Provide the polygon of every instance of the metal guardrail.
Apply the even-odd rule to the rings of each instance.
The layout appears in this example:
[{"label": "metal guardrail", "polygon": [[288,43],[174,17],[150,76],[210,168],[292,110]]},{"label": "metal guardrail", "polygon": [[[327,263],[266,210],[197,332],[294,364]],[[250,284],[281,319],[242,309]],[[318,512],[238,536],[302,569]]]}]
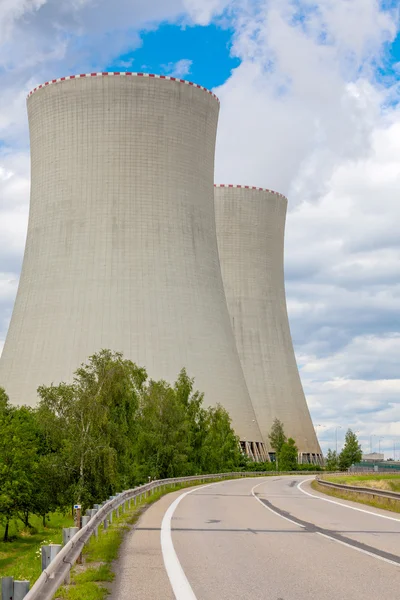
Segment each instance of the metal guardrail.
[{"label": "metal guardrail", "polygon": [[72,567],[82,552],[84,546],[102,523],[106,521],[107,517],[128,501],[146,494],[177,483],[204,482],[217,479],[230,479],[238,477],[246,477],[291,474],[302,475],[318,473],[296,471],[291,473],[287,472],[264,471],[260,472],[239,472],[194,476],[157,480],[123,492],[108,501],[91,517],[89,522],[73,536],[57,555],[46,569],[42,573],[23,600],[51,600],[57,591],[68,579]]},{"label": "metal guardrail", "polygon": [[400,501],[400,493],[372,488],[368,487],[354,486],[345,484],[341,484],[335,483],[316,477],[316,480],[320,485],[341,490],[346,491],[356,492],[378,497],[382,497],[394,499]]}]

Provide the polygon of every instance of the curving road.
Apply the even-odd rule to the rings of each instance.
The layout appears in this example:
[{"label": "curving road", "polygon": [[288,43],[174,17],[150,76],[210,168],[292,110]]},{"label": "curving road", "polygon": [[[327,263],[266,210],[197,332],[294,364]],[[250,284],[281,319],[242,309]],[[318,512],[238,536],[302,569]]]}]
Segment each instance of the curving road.
[{"label": "curving road", "polygon": [[400,515],[325,496],[314,491],[309,480],[302,476],[236,480],[194,488],[188,492],[177,492],[164,497],[145,512],[137,526],[125,540],[117,567],[117,576],[113,588],[112,600],[248,600],[400,600]]}]

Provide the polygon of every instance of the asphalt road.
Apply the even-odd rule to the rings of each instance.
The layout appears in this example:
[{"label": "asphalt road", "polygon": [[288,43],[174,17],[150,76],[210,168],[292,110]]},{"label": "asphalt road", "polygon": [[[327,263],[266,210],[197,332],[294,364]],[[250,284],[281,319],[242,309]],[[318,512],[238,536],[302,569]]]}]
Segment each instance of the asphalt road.
[{"label": "asphalt road", "polygon": [[113,600],[248,600],[400,600],[400,515],[318,494],[302,476],[236,480],[192,489],[189,493],[180,491],[166,496],[146,511],[135,529],[124,542],[113,588]]}]

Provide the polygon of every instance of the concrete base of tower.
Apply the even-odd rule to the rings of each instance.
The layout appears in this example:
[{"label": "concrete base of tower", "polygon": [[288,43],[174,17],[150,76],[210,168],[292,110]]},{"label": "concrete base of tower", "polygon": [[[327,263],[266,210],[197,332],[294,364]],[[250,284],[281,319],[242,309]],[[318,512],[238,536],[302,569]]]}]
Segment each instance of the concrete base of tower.
[{"label": "concrete base of tower", "polygon": [[242,453],[255,462],[264,462],[269,460],[268,455],[266,451],[265,446],[262,442],[250,442],[243,440],[240,441],[240,446]]},{"label": "concrete base of tower", "polygon": [[[298,455],[298,464],[310,464],[315,465],[324,466],[324,459],[322,454],[317,453],[313,453],[299,452]],[[268,452],[268,456],[267,460],[271,462],[276,462],[276,452]]]},{"label": "concrete base of tower", "polygon": [[301,464],[311,464],[323,466],[324,464],[324,459],[322,454],[316,453],[310,453],[300,452],[298,455],[298,463]]}]

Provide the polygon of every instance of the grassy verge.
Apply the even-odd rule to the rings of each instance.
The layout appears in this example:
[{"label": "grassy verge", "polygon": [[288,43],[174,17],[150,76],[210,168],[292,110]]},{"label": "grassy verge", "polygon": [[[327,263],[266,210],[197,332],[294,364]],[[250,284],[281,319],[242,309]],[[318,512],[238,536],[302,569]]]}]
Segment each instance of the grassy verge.
[{"label": "grassy verge", "polygon": [[[389,498],[384,498],[372,497],[361,492],[344,491],[326,487],[321,485],[317,481],[313,481],[311,485],[313,489],[327,495],[333,496],[341,499],[348,500],[390,511],[400,513],[400,501]],[[350,481],[336,481],[343,478],[339,477],[337,478],[329,478],[330,481],[336,480],[333,482],[350,484]]]},{"label": "grassy verge", "polygon": [[[24,528],[21,522],[16,521],[11,523],[10,532],[11,542],[0,542],[0,577],[11,576],[18,580],[28,580],[32,582],[38,578],[41,572],[41,564],[40,547],[45,543],[62,543],[62,528],[73,526],[73,520],[71,516],[66,516],[60,513],[55,513],[50,515],[45,527],[43,527],[41,518],[34,516],[30,516],[30,522],[32,529]],[[0,526],[0,539],[2,539],[4,534],[4,528]]]},{"label": "grassy verge", "polygon": [[360,475],[342,474],[344,475],[328,476],[324,477],[325,479],[334,483],[344,484],[363,487],[369,487],[389,491],[400,492],[400,474],[375,474],[377,475],[370,474]]},{"label": "grassy verge", "polygon": [[[112,563],[118,556],[119,549],[125,534],[137,521],[144,510],[151,504],[155,502],[168,493],[201,484],[186,483],[174,486],[168,486],[163,490],[156,492],[147,498],[143,498],[141,503],[134,506],[132,501],[131,509],[121,514],[119,518],[115,518],[115,512],[113,522],[105,531],[100,526],[98,538],[92,536],[83,553],[83,565],[75,565],[71,573],[71,584],[60,589],[55,600],[105,600],[109,592],[109,583],[113,581]],[[222,480],[216,479],[205,482],[212,483]]]}]

